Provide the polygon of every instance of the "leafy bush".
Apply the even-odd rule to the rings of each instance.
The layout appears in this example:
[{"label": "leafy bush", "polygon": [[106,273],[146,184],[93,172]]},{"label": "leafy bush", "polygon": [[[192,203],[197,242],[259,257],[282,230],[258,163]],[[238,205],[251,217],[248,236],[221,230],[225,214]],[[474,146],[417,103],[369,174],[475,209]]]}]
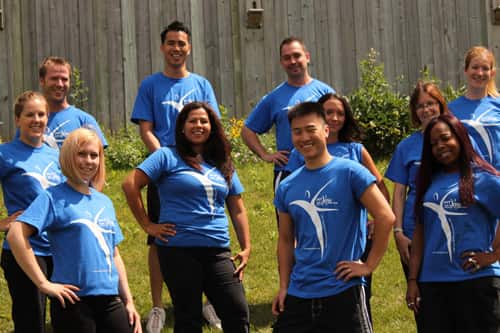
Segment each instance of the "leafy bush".
[{"label": "leafy bush", "polygon": [[409,134],[410,126],[410,121],[408,109],[408,97],[395,92],[390,85],[384,75],[384,65],[377,63],[377,52],[371,49],[366,60],[360,61],[361,82],[360,87],[354,91],[349,97],[350,103],[355,117],[358,121],[364,135],[363,143],[371,154],[375,156],[387,156],[393,152],[397,144]]},{"label": "leafy bush", "polygon": [[75,66],[72,67],[71,82],[71,91],[68,99],[69,103],[81,109],[85,110],[87,105],[88,99],[88,88],[85,83],[81,77],[81,73],[80,69]]},{"label": "leafy bush", "polygon": [[118,169],[130,169],[134,168],[144,160],[147,156],[148,152],[139,135],[135,127],[126,127],[128,128],[123,128],[116,132],[107,134],[108,147],[105,152],[107,168]]},{"label": "leafy bush", "polygon": [[426,65],[423,69],[421,72],[421,80],[430,81],[434,83],[439,86],[442,93],[445,99],[448,103],[461,96],[465,94],[466,90],[466,86],[465,84],[455,89],[449,82],[443,88],[443,84],[440,79],[431,74]]}]

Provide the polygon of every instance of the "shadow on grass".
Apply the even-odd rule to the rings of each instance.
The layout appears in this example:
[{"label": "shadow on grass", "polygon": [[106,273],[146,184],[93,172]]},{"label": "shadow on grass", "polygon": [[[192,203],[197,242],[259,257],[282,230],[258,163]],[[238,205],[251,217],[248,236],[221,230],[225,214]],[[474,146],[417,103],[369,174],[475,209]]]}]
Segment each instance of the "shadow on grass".
[{"label": "shadow on grass", "polygon": [[[251,331],[255,331],[261,328],[269,328],[274,322],[275,318],[271,312],[271,303],[265,303],[261,304],[249,304],[250,314],[250,319]],[[166,316],[165,327],[169,328],[173,328],[174,324],[173,306],[165,306]],[[145,327],[145,322],[143,322],[143,327]]]}]

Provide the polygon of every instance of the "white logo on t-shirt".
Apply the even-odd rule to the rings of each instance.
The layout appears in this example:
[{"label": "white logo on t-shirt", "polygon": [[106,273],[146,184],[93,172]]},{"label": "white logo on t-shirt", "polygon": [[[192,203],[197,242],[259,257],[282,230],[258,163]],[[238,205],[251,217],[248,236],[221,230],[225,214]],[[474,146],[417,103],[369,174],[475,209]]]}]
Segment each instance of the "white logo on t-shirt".
[{"label": "white logo on t-shirt", "polygon": [[84,218],[77,219],[70,222],[70,224],[79,223],[84,225],[88,227],[91,232],[97,240],[99,246],[104,253],[106,260],[108,268],[108,274],[111,275],[111,266],[112,268],[111,259],[111,250],[108,246],[107,242],[104,238],[103,233],[109,233],[114,234],[114,231],[105,229],[98,224],[99,218],[103,211],[104,211],[105,207],[103,207],[97,213],[92,221],[88,219]]},{"label": "white logo on t-shirt", "polygon": [[[429,208],[437,214],[440,221],[441,227],[443,232],[446,239],[447,246],[450,262],[452,262],[453,254],[453,249],[452,244],[454,241],[452,230],[452,225],[448,222],[447,216],[452,215],[458,216],[459,215],[467,215],[466,213],[452,212],[446,210],[446,208],[454,208],[452,209],[462,208],[460,204],[458,207],[456,201],[448,200],[447,199],[451,193],[458,191],[458,184],[453,184],[450,189],[442,198],[439,203],[439,205],[432,202],[424,202],[422,206]],[[434,197],[436,201],[439,200],[439,194],[434,192]]]},{"label": "white logo on t-shirt", "polygon": [[181,111],[185,103],[184,102],[184,101],[187,97],[188,96],[196,90],[194,89],[192,89],[183,96],[181,98],[178,102],[176,101],[171,100],[169,101],[163,101],[162,104],[170,105],[172,106],[179,112]]},{"label": "white logo on t-shirt", "polygon": [[29,176],[34,178],[39,182],[41,186],[44,190],[51,186],[53,186],[57,184],[56,182],[50,181],[48,176],[53,179],[57,177],[53,173],[49,173],[49,169],[54,163],[55,162],[50,162],[45,168],[42,172],[41,174],[37,172],[33,171],[24,173],[21,175],[25,176]]},{"label": "white logo on t-shirt", "polygon": [[[319,212],[328,211],[339,211],[335,208],[321,208],[317,205],[329,204],[333,204],[334,202],[324,196],[319,200],[317,200],[322,190],[326,188],[333,180],[332,179],[322,186],[309,202],[304,200],[296,200],[291,202],[290,205],[296,205],[304,209],[309,216],[314,226],[318,240],[320,245],[321,257],[323,257],[324,249],[324,242],[323,227],[321,219]],[[309,191],[306,191],[306,196],[310,197]]]},{"label": "white logo on t-shirt", "polygon": [[491,108],[486,111],[477,117],[477,119],[466,120],[462,120],[463,123],[467,124],[476,130],[480,136],[486,147],[488,151],[489,161],[493,163],[493,152],[492,143],[487,131],[486,127],[496,127],[500,125],[500,119],[497,117],[490,117],[487,115],[496,110],[493,108]]},{"label": "white logo on t-shirt", "polygon": [[203,174],[193,171],[181,171],[180,173],[189,175],[197,179],[203,186],[206,194],[210,209],[210,213],[213,214],[215,211],[215,193],[214,186],[224,187],[227,185],[224,179],[220,177],[212,177],[213,179],[210,178],[209,175],[218,169],[214,167],[214,168],[210,169],[207,173]]}]

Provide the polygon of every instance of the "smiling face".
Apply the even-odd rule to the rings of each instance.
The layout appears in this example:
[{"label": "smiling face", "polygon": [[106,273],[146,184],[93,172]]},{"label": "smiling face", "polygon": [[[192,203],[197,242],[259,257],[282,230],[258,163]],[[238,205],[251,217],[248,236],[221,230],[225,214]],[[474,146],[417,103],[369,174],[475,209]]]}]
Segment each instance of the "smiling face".
[{"label": "smiling face", "polygon": [[323,103],[323,107],[325,111],[326,120],[330,131],[330,136],[334,135],[338,136],[339,131],[343,128],[346,119],[344,107],[341,101],[335,98],[332,98]]},{"label": "smiling face", "polygon": [[458,141],[455,135],[447,124],[441,121],[440,121],[435,124],[430,133],[430,142],[432,149],[432,153],[437,162],[441,164],[446,172],[453,172],[459,170],[459,158],[461,149]]},{"label": "smiling face", "polygon": [[322,157],[326,150],[326,140],[328,137],[329,132],[328,125],[317,115],[312,113],[295,118],[291,121],[292,135],[292,141],[294,146],[303,156],[306,162],[316,160]]},{"label": "smiling face", "polygon": [[187,33],[183,31],[168,31],[165,38],[165,42],[161,45],[160,49],[164,56],[165,62],[168,67],[177,68],[185,66],[187,57],[190,53],[191,49],[191,45],[189,41],[189,37]]},{"label": "smiling face", "polygon": [[438,101],[432,97],[432,96],[425,92],[421,92],[418,99],[418,102],[415,109],[418,118],[421,124],[422,131],[423,131],[431,119],[438,117],[440,113],[440,109]]},{"label": "smiling face", "polygon": [[70,85],[70,72],[69,67],[61,64],[49,63],[46,66],[46,73],[44,77],[39,79],[39,83],[42,91],[44,95],[49,103],[62,104],[67,102],[66,99],[69,93]]},{"label": "smiling face", "polygon": [[189,142],[193,145],[193,150],[200,153],[204,145],[209,138],[211,131],[211,125],[209,117],[207,112],[202,108],[191,110],[183,126],[183,131],[184,135]]},{"label": "smiling face", "polygon": [[295,79],[304,77],[307,73],[307,69],[310,59],[310,55],[298,41],[294,41],[283,45],[281,49],[280,62],[283,68],[287,74],[289,78]]},{"label": "smiling face", "polygon": [[94,141],[88,141],[79,147],[75,157],[75,164],[77,171],[77,173],[82,181],[88,184],[92,181],[98,170],[99,166],[100,158],[99,151],[100,147],[98,142]]},{"label": "smiling face", "polygon": [[25,143],[32,146],[40,146],[43,141],[43,136],[48,120],[48,107],[46,101],[40,98],[33,98],[25,102],[23,109],[19,116],[15,118],[16,126],[19,130],[20,140]]},{"label": "smiling face", "polygon": [[494,79],[495,71],[492,67],[492,62],[486,53],[481,53],[472,59],[465,70],[465,74],[468,88],[478,90],[486,90],[488,84],[490,80]]}]

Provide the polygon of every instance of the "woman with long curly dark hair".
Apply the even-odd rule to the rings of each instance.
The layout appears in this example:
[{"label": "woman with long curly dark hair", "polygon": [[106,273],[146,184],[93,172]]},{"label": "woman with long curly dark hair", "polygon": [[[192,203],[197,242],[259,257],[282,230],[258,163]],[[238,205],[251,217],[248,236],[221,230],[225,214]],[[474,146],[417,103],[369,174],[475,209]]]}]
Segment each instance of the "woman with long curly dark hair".
[{"label": "woman with long curly dark hair", "polygon": [[[146,232],[156,238],[162,275],[171,295],[174,308],[175,332],[202,332],[202,292],[209,299],[221,320],[224,332],[249,332],[248,306],[245,297],[242,284],[243,273],[250,253],[250,240],[247,214],[240,194],[243,190],[230,157],[231,150],[220,121],[209,105],[205,103],[195,102],[185,105],[177,118],[176,127],[176,148],[161,148],[152,154],[125,179],[123,187],[129,205],[138,222]],[[160,213],[159,224],[150,223],[139,191],[151,181],[156,183],[160,198]],[[227,206],[241,249],[234,257],[230,255],[228,221],[225,211]],[[240,264],[235,268],[234,261]]]}]

